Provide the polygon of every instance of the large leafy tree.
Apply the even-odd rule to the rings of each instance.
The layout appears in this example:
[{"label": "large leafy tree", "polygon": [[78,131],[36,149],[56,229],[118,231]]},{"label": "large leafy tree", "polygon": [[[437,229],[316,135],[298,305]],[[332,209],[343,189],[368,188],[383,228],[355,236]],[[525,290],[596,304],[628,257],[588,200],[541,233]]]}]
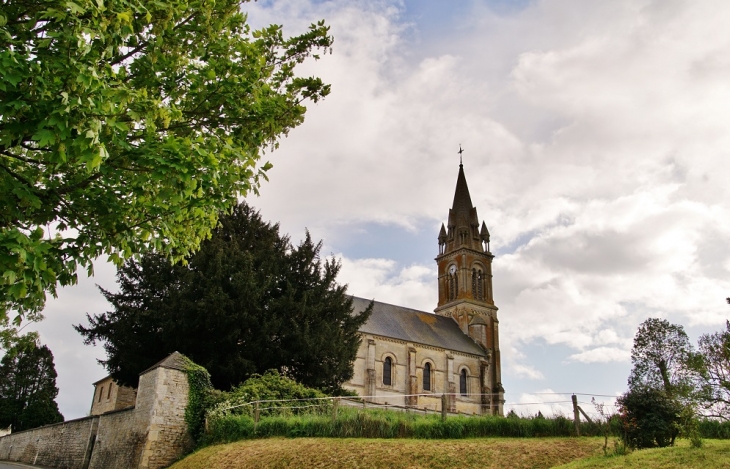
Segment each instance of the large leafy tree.
[{"label": "large leafy tree", "polygon": [[629,388],[648,387],[662,390],[667,396],[674,397],[687,396],[691,389],[691,374],[686,364],[694,352],[686,333],[681,325],[672,324],[665,319],[649,318],[641,324],[635,336],[631,356],[633,368],[629,378]]},{"label": "large leafy tree", "polygon": [[697,376],[698,399],[708,415],[725,419],[730,419],[730,321],[727,321],[725,330],[709,334],[702,334],[698,341],[698,349],[690,363]]},{"label": "large leafy tree", "polygon": [[257,212],[244,203],[235,208],[231,215],[223,216],[211,239],[203,242],[198,252],[187,258],[187,265],[172,264],[161,256],[150,254],[137,261],[129,260],[118,271],[119,293],[101,290],[113,307],[113,311],[88,317],[90,326],[75,326],[88,343],[103,341],[108,357],[103,363],[115,379],[124,384],[135,386],[140,372],[173,351],[179,351],[210,371],[213,384],[220,389],[227,389],[242,382],[252,374],[275,369],[305,385],[332,392],[352,376],[352,366],[360,340],[358,329],[369,316],[370,310],[352,315],[352,300],[346,293],[346,287],[337,284],[335,279],[341,266],[335,259],[320,259],[321,243],[314,243],[308,234],[299,245],[293,246],[288,237],[280,235],[278,226],[265,223]]},{"label": "large leafy tree", "polygon": [[75,282],[77,267],[92,268],[92,260],[104,254],[117,263],[138,253],[154,251],[177,260],[191,253],[216,225],[218,212],[231,210],[239,195],[255,189],[268,164],[256,167],[263,148],[276,145],[277,139],[304,120],[303,100],[317,101],[331,89],[317,78],[295,77],[294,67],[319,49],[328,50],[333,41],[322,21],[300,36],[285,38],[279,25],[251,32],[239,0],[0,0],[0,327],[8,328],[9,311],[16,311],[15,322],[42,309],[46,293]]},{"label": "large leafy tree", "polygon": [[63,421],[63,417],[59,411],[55,399],[57,395],[56,379],[57,375],[51,351],[44,345],[40,345],[35,336],[31,334],[20,338],[14,346],[7,350],[0,363],[0,429],[12,425],[13,431],[20,431],[44,425]]}]

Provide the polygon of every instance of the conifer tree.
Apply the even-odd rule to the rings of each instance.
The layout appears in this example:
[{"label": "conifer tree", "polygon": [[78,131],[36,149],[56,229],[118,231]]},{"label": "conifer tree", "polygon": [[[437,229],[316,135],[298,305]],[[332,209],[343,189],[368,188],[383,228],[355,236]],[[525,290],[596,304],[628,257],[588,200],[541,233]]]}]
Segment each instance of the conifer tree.
[{"label": "conifer tree", "polygon": [[202,243],[200,251],[187,258],[187,265],[170,263],[160,256],[146,255],[139,261],[128,261],[118,271],[119,293],[101,290],[113,307],[113,311],[88,317],[90,326],[75,326],[88,343],[103,342],[109,358],[102,362],[117,381],[123,384],[136,385],[139,373],[172,352],[179,351],[209,370],[214,387],[228,389],[243,382],[252,374],[274,369],[304,385],[335,393],[342,383],[352,377],[352,366],[360,340],[358,329],[370,315],[370,309],[360,314],[352,314],[352,300],[346,295],[346,287],[335,283],[341,265],[334,259],[320,259],[321,242],[315,243],[308,232],[300,244],[294,247],[288,237],[279,233],[279,225],[264,222],[259,213],[243,203],[235,207],[231,215],[223,216],[211,239]]},{"label": "conifer tree", "polygon": [[39,343],[34,335],[30,334],[20,338],[16,344],[8,350],[0,362],[0,428],[12,427],[13,432],[34,428],[48,424],[60,422],[64,420],[55,401],[58,391],[56,384],[57,375],[51,351],[48,347]]}]

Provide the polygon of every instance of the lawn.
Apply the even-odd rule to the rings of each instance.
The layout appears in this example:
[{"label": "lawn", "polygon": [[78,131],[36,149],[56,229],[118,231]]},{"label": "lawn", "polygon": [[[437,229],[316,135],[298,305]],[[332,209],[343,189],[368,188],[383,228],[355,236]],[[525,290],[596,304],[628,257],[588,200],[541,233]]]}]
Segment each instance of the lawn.
[{"label": "lawn", "polygon": [[702,449],[691,449],[687,441],[681,439],[675,447],[635,451],[625,456],[603,456],[601,438],[584,437],[580,438],[483,438],[452,440],[336,438],[275,438],[239,441],[234,443],[210,446],[202,449],[173,465],[170,469],[214,469],[335,468],[372,468],[445,469],[449,468],[518,469],[558,468],[563,469],[681,469],[730,468],[730,440],[705,440]]},{"label": "lawn", "polygon": [[616,456],[612,457],[596,456],[577,460],[558,467],[562,469],[620,469],[632,468],[639,469],[652,468],[671,469],[730,468],[730,440],[704,440],[702,449],[692,449],[686,440],[680,440],[675,447],[651,449],[635,451],[625,456]]},{"label": "lawn", "polygon": [[269,439],[249,440],[204,448],[173,465],[170,469],[184,469],[305,468],[373,468],[445,469],[449,468],[518,469],[535,469],[548,468],[579,459],[601,454],[602,438],[487,438],[452,440],[324,438],[271,438]]}]

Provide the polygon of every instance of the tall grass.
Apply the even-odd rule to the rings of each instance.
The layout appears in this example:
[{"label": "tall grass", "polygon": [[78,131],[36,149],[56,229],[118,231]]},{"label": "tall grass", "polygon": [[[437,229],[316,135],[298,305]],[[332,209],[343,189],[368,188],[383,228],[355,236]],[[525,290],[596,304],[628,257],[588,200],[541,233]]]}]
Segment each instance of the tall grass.
[{"label": "tall grass", "polygon": [[730,439],[730,421],[724,421],[704,419],[698,422],[698,428],[700,436],[704,438],[719,439]]},{"label": "tall grass", "polygon": [[[457,416],[443,420],[437,415],[425,415],[394,411],[341,408],[335,419],[330,415],[263,416],[257,424],[248,415],[230,415],[212,420],[203,441],[204,445],[255,438],[280,437],[386,438],[451,439],[485,437],[549,437],[570,436],[574,434],[573,422],[565,417],[543,418],[509,418],[490,416],[475,417]],[[598,427],[584,422],[581,427],[582,435],[597,435]]]}]

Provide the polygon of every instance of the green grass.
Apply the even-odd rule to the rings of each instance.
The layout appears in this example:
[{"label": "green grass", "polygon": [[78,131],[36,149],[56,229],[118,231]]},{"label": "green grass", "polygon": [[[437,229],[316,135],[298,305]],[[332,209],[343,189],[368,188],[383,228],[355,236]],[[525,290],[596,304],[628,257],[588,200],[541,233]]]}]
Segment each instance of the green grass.
[{"label": "green grass", "polygon": [[170,469],[240,469],[257,468],[266,469],[296,467],[337,468],[381,468],[440,469],[454,468],[513,469],[540,469],[544,468],[575,469],[681,469],[730,468],[730,440],[705,440],[702,449],[690,448],[687,440],[680,440],[675,447],[634,451],[625,456],[603,456],[601,449],[604,439],[593,437],[576,438],[488,438],[449,440],[321,438],[299,438],[293,439],[275,438],[243,441],[204,448],[173,465]]},{"label": "green grass", "polygon": [[[243,415],[222,417],[210,422],[209,430],[202,440],[203,445],[257,438],[284,437],[378,438],[455,439],[485,437],[568,437],[575,432],[571,421],[563,417],[549,418],[506,418],[489,416],[479,417],[450,417],[442,421],[440,416],[380,410],[367,410],[344,408],[339,410],[336,420],[330,415],[299,415],[262,417],[257,425],[251,417]],[[596,435],[597,428],[589,424],[583,424],[580,431],[584,435]]]},{"label": "green grass", "polygon": [[394,468],[427,469],[473,468],[488,469],[545,469],[578,459],[599,454],[602,440],[598,438],[488,438],[453,440],[384,439],[322,438],[298,438],[294,439],[270,438],[211,446],[200,450],[173,465],[170,469],[241,469],[308,468],[332,469],[367,468],[377,469]]},{"label": "green grass", "polygon": [[676,446],[672,447],[640,450],[632,452],[624,456],[594,456],[574,461],[557,467],[561,469],[615,469],[619,468],[654,469],[685,469],[730,468],[730,441],[724,440],[704,440],[702,449],[691,448],[686,440],[679,440]]}]

